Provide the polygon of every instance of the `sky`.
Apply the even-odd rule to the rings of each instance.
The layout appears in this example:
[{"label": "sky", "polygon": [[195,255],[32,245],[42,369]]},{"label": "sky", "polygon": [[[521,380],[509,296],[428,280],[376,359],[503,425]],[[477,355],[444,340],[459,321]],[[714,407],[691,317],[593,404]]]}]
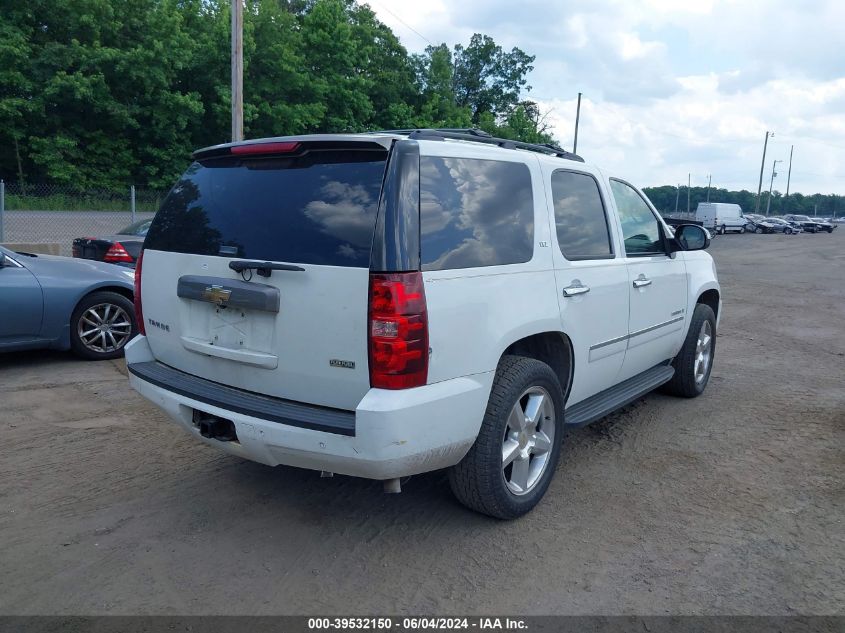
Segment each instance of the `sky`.
[{"label": "sky", "polygon": [[641,186],[686,183],[689,174],[693,186],[706,186],[710,175],[714,188],[757,190],[766,131],[775,132],[769,141],[762,187],[768,189],[774,159],[785,161],[777,164],[774,191],[786,191],[790,147],[794,145],[790,192],[845,194],[845,1],[841,0],[545,0],[365,0],[383,22],[390,26],[410,52],[422,52],[428,44],[467,44],[473,33],[486,33],[507,50],[515,46],[536,57],[525,96],[539,103],[555,136],[566,149],[572,150],[577,94],[583,92],[577,152],[588,161]]}]

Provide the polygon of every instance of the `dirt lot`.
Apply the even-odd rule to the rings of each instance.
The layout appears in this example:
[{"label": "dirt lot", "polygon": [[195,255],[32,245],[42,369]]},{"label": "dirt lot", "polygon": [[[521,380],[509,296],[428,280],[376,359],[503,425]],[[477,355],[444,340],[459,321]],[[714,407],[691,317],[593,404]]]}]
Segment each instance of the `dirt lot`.
[{"label": "dirt lot", "polygon": [[693,401],[653,394],[593,426],[568,433],[559,471],[544,502],[525,519],[505,524],[473,514],[454,503],[440,473],[412,478],[401,495],[382,495],[380,484],[344,477],[320,479],[316,473],[248,464],[193,442],[128,387],[121,363],[84,363],[63,354],[14,354],[0,360],[0,614],[422,613],[613,614],[845,614],[845,226],[830,235],[771,236],[733,235],[717,238],[711,250],[719,265],[725,305],[713,376],[705,396]]}]

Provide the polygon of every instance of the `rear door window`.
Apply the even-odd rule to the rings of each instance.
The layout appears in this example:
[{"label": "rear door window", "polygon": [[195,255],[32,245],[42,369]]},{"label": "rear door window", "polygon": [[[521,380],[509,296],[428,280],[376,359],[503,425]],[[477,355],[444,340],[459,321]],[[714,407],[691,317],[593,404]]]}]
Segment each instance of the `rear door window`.
[{"label": "rear door window", "polygon": [[196,161],[175,185],[165,200],[147,234],[144,248],[183,253],[350,267],[368,267],[372,239],[387,153],[379,151],[348,151],[312,151],[300,156],[244,159],[222,158]]},{"label": "rear door window", "polygon": [[426,271],[503,265],[527,262],[532,258],[534,225],[533,196],[530,172],[526,164],[491,160],[437,157],[420,157],[420,209],[422,269]]},{"label": "rear door window", "polygon": [[569,260],[600,259],[613,257],[608,225],[603,203],[596,180],[588,174],[557,170],[551,176],[557,238],[562,254]]}]

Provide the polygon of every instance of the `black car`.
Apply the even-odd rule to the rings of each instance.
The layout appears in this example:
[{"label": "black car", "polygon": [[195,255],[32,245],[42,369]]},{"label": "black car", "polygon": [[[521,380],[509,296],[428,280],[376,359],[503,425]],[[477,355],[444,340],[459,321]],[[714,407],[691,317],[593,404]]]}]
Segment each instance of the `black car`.
[{"label": "black car", "polygon": [[822,218],[815,218],[814,216],[813,220],[818,226],[818,231],[825,231],[831,234],[836,227],[837,226],[826,219]]},{"label": "black car", "polygon": [[86,237],[73,239],[72,252],[73,257],[103,261],[126,266],[134,267],[142,248],[143,243],[152,219],[147,219],[135,223],[119,231],[116,235],[100,237]]},{"label": "black car", "polygon": [[[806,215],[795,215],[791,214],[784,216],[784,220],[794,225],[800,226],[805,232],[815,233],[828,230],[821,222],[818,222]],[[828,232],[832,232],[832,229]]]}]

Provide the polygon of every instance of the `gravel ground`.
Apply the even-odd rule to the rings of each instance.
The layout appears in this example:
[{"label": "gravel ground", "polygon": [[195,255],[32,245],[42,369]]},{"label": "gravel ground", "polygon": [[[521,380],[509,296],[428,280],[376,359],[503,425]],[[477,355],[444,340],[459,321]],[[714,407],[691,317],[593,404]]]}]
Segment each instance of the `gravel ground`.
[{"label": "gravel ground", "polygon": [[0,614],[362,614],[385,613],[646,614],[845,614],[845,326],[845,228],[830,235],[731,235],[717,238],[711,248],[720,269],[725,305],[713,375],[707,392],[696,401],[653,394],[598,423],[567,434],[561,465],[543,504],[521,521],[503,523],[468,512],[452,501],[441,472],[412,478],[401,495],[383,495],[379,483],[345,477],[321,480],[316,473],[242,462],[195,443],[128,387],[122,362],[84,363],[63,354],[13,354],[0,358]]}]

